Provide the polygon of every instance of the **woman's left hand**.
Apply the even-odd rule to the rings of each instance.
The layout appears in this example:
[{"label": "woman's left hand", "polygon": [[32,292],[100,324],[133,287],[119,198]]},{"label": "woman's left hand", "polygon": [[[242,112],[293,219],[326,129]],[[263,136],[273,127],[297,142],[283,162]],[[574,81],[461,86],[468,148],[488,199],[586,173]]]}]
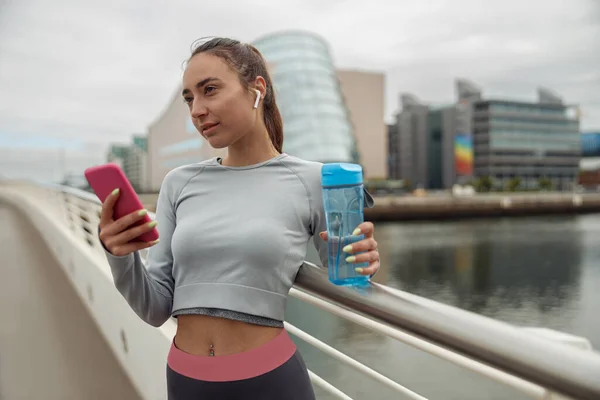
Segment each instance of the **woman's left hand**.
[{"label": "woman's left hand", "polygon": [[[349,255],[345,260],[349,263],[353,263],[357,264],[369,262],[368,267],[362,268],[356,268],[357,272],[362,275],[374,275],[380,267],[380,257],[377,249],[378,245],[374,238],[374,225],[370,222],[363,222],[353,231],[353,236],[364,235],[364,239],[353,243],[343,248],[343,251]],[[326,231],[319,234],[322,239],[326,241],[328,240],[328,235]],[[357,253],[363,253],[361,254],[353,255]]]}]

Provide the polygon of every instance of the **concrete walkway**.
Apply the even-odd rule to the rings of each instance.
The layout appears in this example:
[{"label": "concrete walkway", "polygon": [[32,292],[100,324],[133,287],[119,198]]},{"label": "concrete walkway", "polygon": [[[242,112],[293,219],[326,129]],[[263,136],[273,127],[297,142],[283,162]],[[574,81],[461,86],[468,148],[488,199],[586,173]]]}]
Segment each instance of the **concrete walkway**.
[{"label": "concrete walkway", "polygon": [[0,202],[0,400],[107,400],[134,400],[141,399],[124,373],[89,315],[43,241],[28,220],[16,210]]}]

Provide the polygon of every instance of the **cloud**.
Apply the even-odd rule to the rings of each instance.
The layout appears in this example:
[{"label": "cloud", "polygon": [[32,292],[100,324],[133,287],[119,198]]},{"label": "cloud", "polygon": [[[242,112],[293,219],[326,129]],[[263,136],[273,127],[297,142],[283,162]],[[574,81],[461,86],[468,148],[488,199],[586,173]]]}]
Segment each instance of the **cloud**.
[{"label": "cloud", "polygon": [[[446,15],[447,24],[436,18],[429,27],[432,33],[417,34],[410,39],[399,44],[394,50],[407,54],[403,62],[389,71],[390,86],[402,88],[428,100],[443,99],[449,101],[454,97],[452,79],[457,76],[469,78],[482,87],[485,96],[535,100],[535,89],[539,86],[546,86],[555,90],[563,96],[566,102],[582,104],[583,108],[595,116],[582,120],[584,127],[600,127],[600,115],[597,115],[600,84],[595,66],[600,65],[600,52],[591,50],[600,48],[600,20],[597,16],[598,4],[593,2],[576,1],[567,6],[562,2],[525,2],[506,1],[500,2],[473,2],[461,8],[468,17],[454,22],[452,10],[446,9],[442,14]],[[428,31],[426,26],[420,32]],[[393,93],[387,96],[397,96]]]},{"label": "cloud", "polygon": [[545,0],[451,1],[433,0],[425,2],[403,1],[389,2],[290,0],[223,1],[207,3],[190,0],[167,2],[162,0],[105,2],[83,0],[27,1],[7,0],[0,7],[0,130],[5,135],[45,136],[78,141],[97,159],[110,141],[126,142],[131,134],[142,132],[163,111],[180,81],[183,63],[194,40],[204,36],[221,35],[251,41],[277,30],[304,29],[322,35],[329,43],[336,64],[341,67],[386,71],[386,115],[389,119],[397,109],[399,92],[411,92],[428,102],[448,102],[454,99],[453,79],[464,76],[481,86],[485,96],[534,100],[537,86],[547,86],[562,95],[567,102],[581,104],[584,115],[581,126],[585,129],[600,128],[600,51],[600,5],[594,0]]}]

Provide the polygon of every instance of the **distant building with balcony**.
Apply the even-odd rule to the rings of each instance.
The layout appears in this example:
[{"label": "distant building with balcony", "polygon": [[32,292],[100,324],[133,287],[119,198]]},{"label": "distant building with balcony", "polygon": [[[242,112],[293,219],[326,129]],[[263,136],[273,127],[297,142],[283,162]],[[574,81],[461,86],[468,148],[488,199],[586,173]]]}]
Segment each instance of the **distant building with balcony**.
[{"label": "distant building with balcony", "polygon": [[574,107],[563,104],[562,99],[545,89],[538,89],[538,102],[524,102],[505,100],[483,99],[480,88],[465,80],[456,80],[455,85],[457,98],[456,103],[441,107],[433,107],[417,100],[415,96],[406,94],[401,95],[402,110],[397,116],[397,146],[390,146],[390,159],[397,160],[397,179],[408,179],[415,185],[430,189],[450,188],[454,183],[465,183],[477,177],[491,177],[497,187],[502,187],[514,178],[519,178],[523,188],[536,188],[540,178],[549,178],[553,183],[553,187],[560,190],[571,189],[576,182],[581,152],[578,116]]},{"label": "distant building with balcony", "polygon": [[567,190],[572,188],[576,182],[581,154],[581,141],[578,116],[570,112],[570,108],[562,103],[561,98],[541,88],[538,92],[538,102],[534,103],[503,100],[484,100],[474,103],[474,139],[475,175],[492,177],[501,184],[517,176],[525,187],[535,187],[540,178],[549,178],[553,183],[553,187],[559,190]]}]

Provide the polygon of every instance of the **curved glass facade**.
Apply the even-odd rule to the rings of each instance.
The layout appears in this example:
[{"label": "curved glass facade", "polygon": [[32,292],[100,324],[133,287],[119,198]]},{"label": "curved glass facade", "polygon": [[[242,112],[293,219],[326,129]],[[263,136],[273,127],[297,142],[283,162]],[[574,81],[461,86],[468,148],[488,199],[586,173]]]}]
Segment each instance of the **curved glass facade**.
[{"label": "curved glass facade", "polygon": [[306,160],[325,162],[356,162],[356,146],[348,111],[344,102],[328,47],[325,41],[314,34],[302,32],[282,32],[263,37],[253,43],[261,52],[268,63],[284,125],[284,152]]}]

